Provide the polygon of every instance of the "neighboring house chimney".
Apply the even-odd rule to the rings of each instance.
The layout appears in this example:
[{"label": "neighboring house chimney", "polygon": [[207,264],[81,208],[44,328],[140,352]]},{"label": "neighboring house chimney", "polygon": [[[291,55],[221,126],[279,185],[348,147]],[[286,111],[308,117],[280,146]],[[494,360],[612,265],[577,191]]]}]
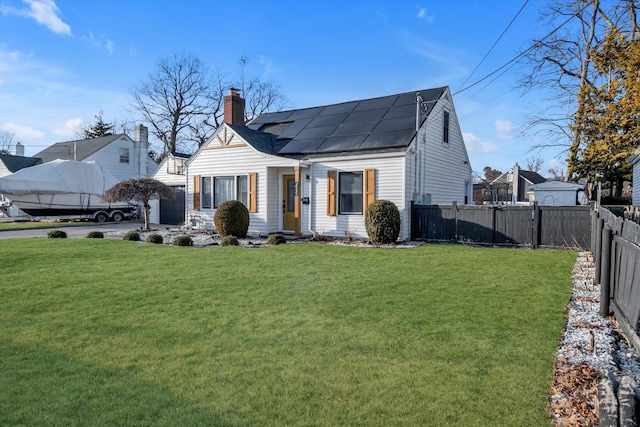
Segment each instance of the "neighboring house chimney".
[{"label": "neighboring house chimney", "polygon": [[24,158],[24,145],[23,145],[19,142],[18,142],[15,147],[15,155],[18,156],[23,156]]},{"label": "neighboring house chimney", "polygon": [[518,202],[520,197],[520,168],[518,164],[519,163],[516,163],[513,169],[512,195],[512,202]]},{"label": "neighboring house chimney", "polygon": [[139,124],[134,127],[134,144],[137,160],[137,168],[136,173],[137,177],[148,177],[148,161],[149,157],[148,152],[148,129],[146,126]]},{"label": "neighboring house chimney", "polygon": [[224,97],[224,122],[233,125],[245,125],[245,101],[238,92],[238,89],[233,88],[229,88],[229,94]]}]

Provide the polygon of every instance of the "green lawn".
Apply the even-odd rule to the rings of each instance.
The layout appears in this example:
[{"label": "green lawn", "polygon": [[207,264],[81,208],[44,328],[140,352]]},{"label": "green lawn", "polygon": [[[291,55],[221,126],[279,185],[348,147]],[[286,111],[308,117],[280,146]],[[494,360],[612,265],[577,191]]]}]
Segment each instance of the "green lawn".
[{"label": "green lawn", "polygon": [[427,245],[413,249],[376,249],[313,244],[290,244],[266,248],[220,247],[202,248],[162,246],[109,239],[28,239],[0,241],[0,373],[0,425],[49,426],[452,426],[548,426],[547,401],[555,350],[563,327],[565,306],[570,296],[575,251],[472,248],[454,245]]}]

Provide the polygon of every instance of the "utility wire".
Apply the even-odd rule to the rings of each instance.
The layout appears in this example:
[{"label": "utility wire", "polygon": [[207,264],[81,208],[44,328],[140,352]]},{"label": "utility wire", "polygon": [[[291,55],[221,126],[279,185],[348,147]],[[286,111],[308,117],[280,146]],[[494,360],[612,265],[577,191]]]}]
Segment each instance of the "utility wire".
[{"label": "utility wire", "polygon": [[484,56],[478,64],[460,86],[462,88],[484,61],[499,42],[514,22],[528,3],[530,0],[525,0],[524,4],[521,7],[517,13],[512,19],[508,25],[497,39],[489,50]]},{"label": "utility wire", "polygon": [[495,70],[473,83],[465,87],[460,89],[451,96],[456,95],[469,89],[475,86],[498,72],[511,64],[519,59],[530,51],[537,47],[540,43],[552,35],[573,19],[576,16],[571,16],[561,24],[546,35],[541,39],[519,54]]}]

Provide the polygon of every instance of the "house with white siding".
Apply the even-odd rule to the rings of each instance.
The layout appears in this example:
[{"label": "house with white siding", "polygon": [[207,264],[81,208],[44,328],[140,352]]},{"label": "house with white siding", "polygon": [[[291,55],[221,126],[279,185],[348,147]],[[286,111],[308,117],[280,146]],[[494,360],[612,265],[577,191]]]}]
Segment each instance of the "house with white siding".
[{"label": "house with white siding", "polygon": [[471,201],[471,168],[449,88],[437,88],[322,106],[262,114],[244,125],[244,101],[236,90],[231,89],[224,101],[224,122],[185,164],[185,218],[188,225],[212,230],[214,214],[219,203],[233,199],[243,202],[250,212],[249,234],[290,233],[296,235],[319,235],[341,237],[367,238],[363,216],[368,205],[375,200],[384,199],[395,203],[401,214],[401,240],[410,239],[410,209],[412,204],[465,204]]},{"label": "house with white siding", "polygon": [[33,156],[39,158],[45,163],[58,159],[65,160],[74,160],[83,162],[94,161],[98,163],[120,181],[132,178],[140,178],[149,176],[148,129],[142,125],[136,125],[134,131],[134,140],[125,134],[117,134],[88,139],[60,142],[54,144]]},{"label": "house with white siding", "polygon": [[165,184],[171,188],[174,194],[174,199],[170,200],[166,199],[159,200],[153,199],[149,201],[150,207],[150,223],[158,224],[177,225],[183,225],[185,221],[185,179],[186,165],[189,155],[180,153],[167,153],[158,165],[151,177]]},{"label": "house with white siding", "polygon": [[632,165],[633,169],[632,176],[632,187],[633,191],[632,196],[632,204],[635,206],[640,206],[640,147],[629,157],[628,162]]},{"label": "house with white siding", "polygon": [[[0,178],[9,175],[22,169],[43,163],[40,158],[26,157],[24,155],[24,146],[20,143],[16,143],[16,155],[6,154],[0,154]],[[0,193],[0,217],[8,216],[13,217],[17,217],[26,215],[16,206],[11,204],[11,200]]]}]

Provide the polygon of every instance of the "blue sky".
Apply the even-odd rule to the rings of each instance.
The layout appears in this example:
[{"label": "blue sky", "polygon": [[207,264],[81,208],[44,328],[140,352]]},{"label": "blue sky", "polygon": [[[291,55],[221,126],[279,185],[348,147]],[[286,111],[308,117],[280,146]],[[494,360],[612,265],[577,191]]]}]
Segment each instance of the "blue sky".
[{"label": "blue sky", "polygon": [[328,0],[250,0],[219,1],[117,0],[0,0],[0,130],[11,132],[24,143],[26,155],[32,155],[55,142],[73,139],[76,125],[91,122],[101,110],[106,121],[132,119],[129,106],[131,90],[149,74],[158,60],[180,52],[196,56],[205,64],[233,76],[240,72],[239,57],[248,57],[247,74],[278,83],[291,108],[302,108],[449,85],[474,171],[480,171],[487,165],[504,171],[518,162],[525,166],[528,159],[538,157],[545,161],[543,172],[559,166],[563,156],[556,150],[528,152],[538,142],[518,135],[526,113],[542,106],[545,93],[535,92],[522,96],[517,87],[518,75],[515,68],[457,94],[462,87],[474,83],[504,64],[530,45],[530,40],[549,32],[539,21],[539,13],[546,0],[529,0],[515,22],[480,65],[481,61],[527,0],[392,0],[388,1]]}]

